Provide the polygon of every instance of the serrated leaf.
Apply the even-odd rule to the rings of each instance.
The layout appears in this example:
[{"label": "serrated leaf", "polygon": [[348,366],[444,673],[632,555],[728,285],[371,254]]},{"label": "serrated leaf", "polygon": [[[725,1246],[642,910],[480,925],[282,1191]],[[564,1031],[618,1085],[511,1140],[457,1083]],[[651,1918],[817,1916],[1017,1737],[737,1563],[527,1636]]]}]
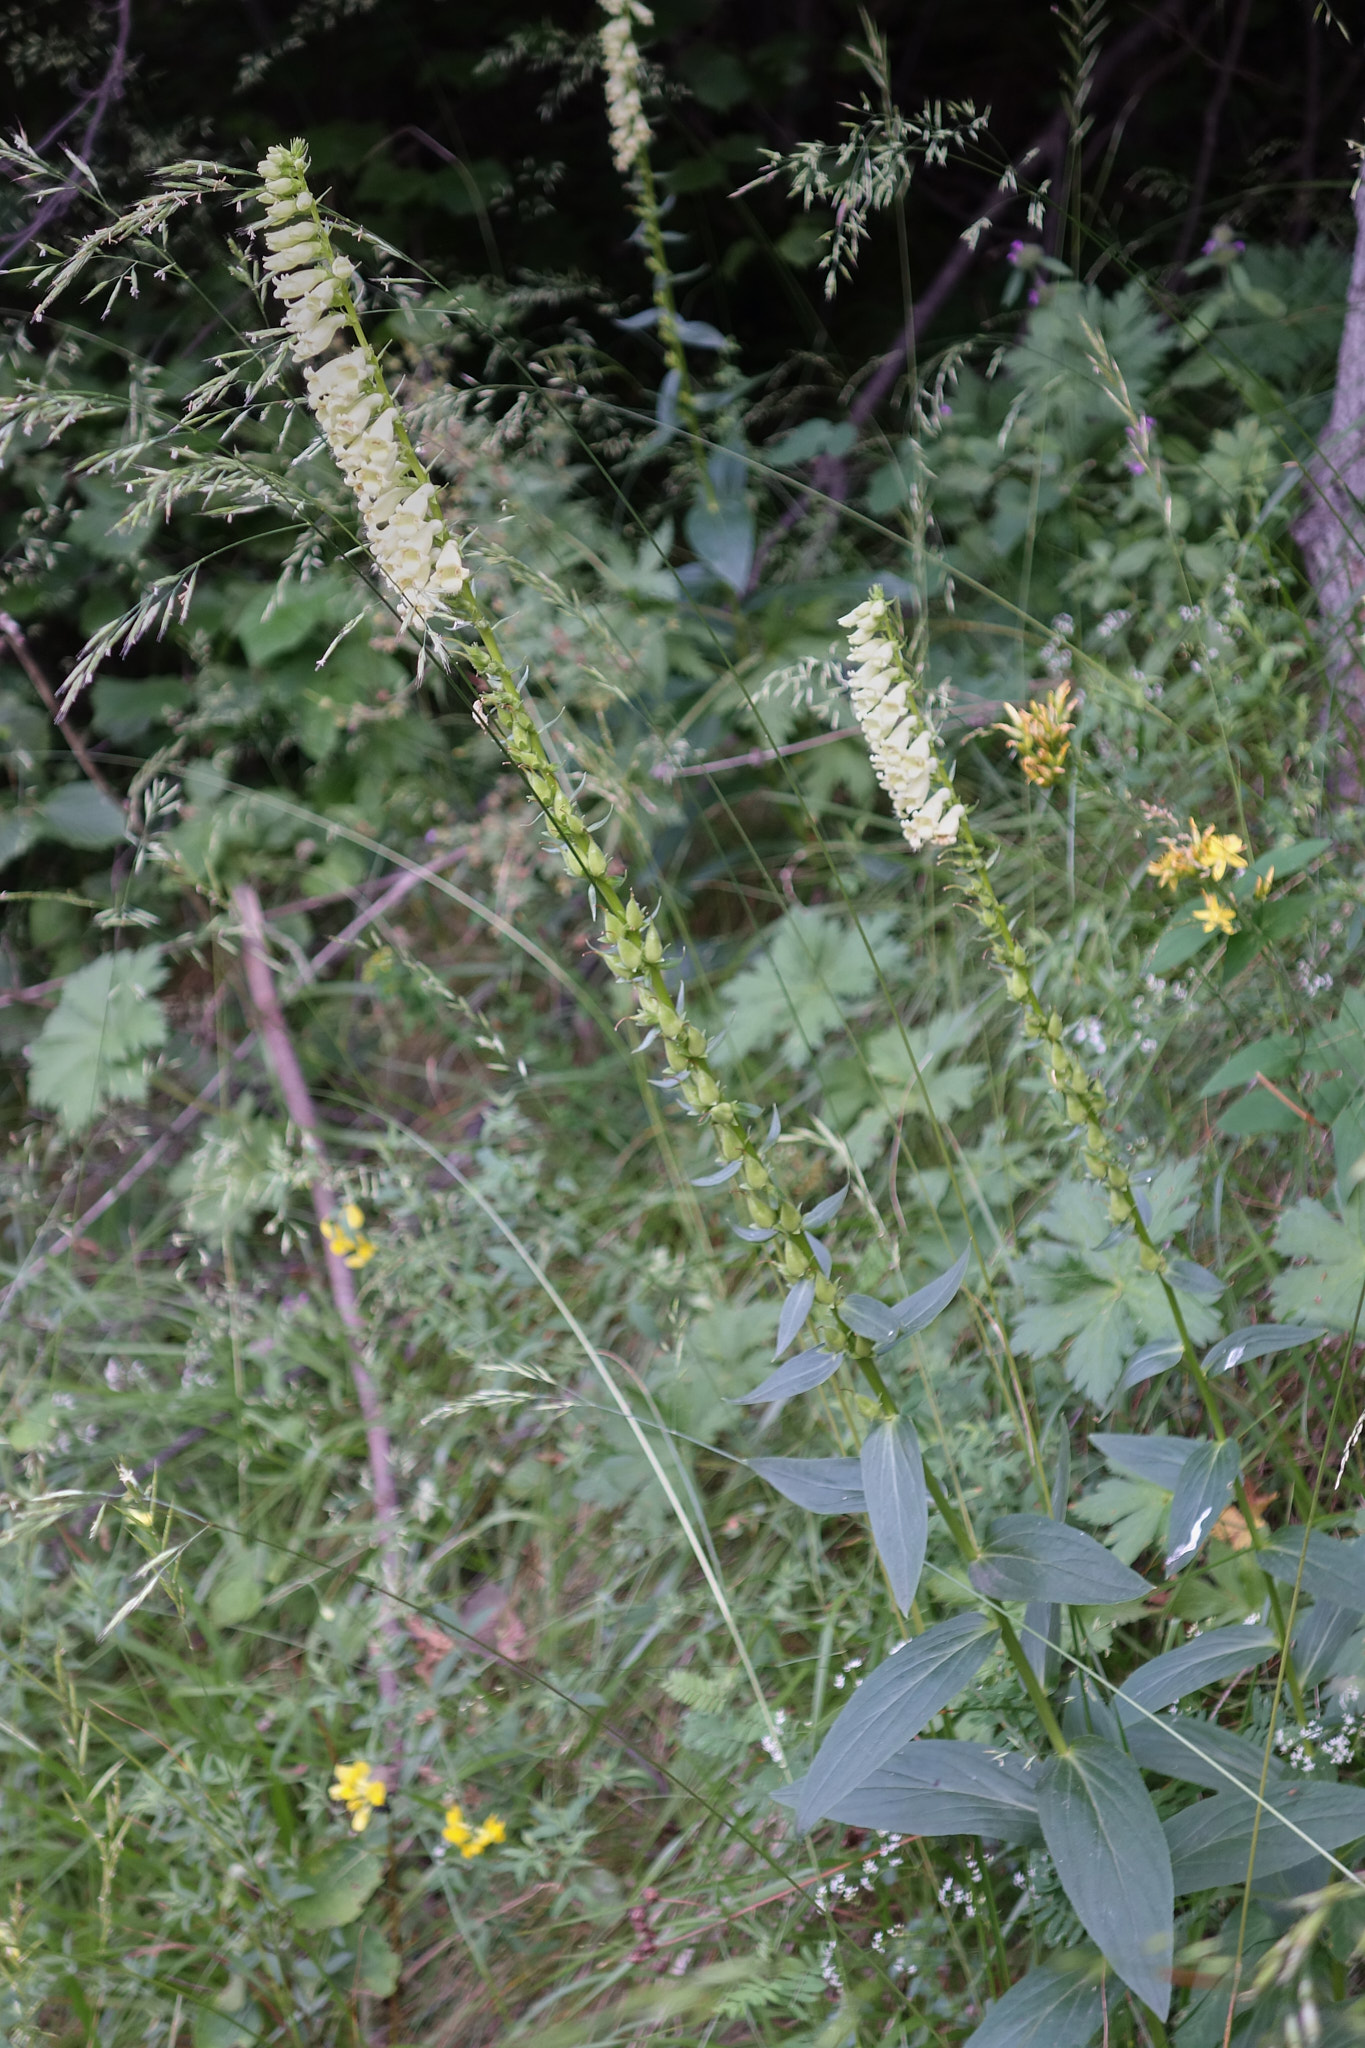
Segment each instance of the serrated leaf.
[{"label": "serrated leaf", "polygon": [[1039,1788],[1038,1809],[1044,1838],[1064,1890],[1083,1927],[1124,1983],[1164,2021],[1171,2003],[1174,1893],[1170,1853],[1155,1809],[1133,1759],[1096,1736],[1082,1736],[1048,1765]]},{"label": "serrated leaf", "polygon": [[898,1334],[902,1336],[919,1332],[933,1322],[955,1299],[965,1276],[970,1256],[969,1247],[947,1272],[893,1306],[889,1313],[895,1318]]},{"label": "serrated leaf", "polygon": [[301,1872],[302,1881],[313,1887],[310,1895],[296,1900],[291,1909],[296,1926],[308,1933],[347,1925],[356,1920],[383,1878],[383,1859],[352,1841],[323,1850],[309,1859]]},{"label": "serrated leaf", "polygon": [[378,1997],[390,1998],[397,1988],[402,1958],[377,1927],[367,1925],[361,1931],[351,1988]]},{"label": "serrated leaf", "polygon": [[1223,1682],[1264,1661],[1278,1647],[1273,1631],[1257,1623],[1215,1628],[1147,1662],[1124,1680],[1114,1704],[1121,1710],[1125,1700],[1154,1713],[1211,1684]]},{"label": "serrated leaf", "polygon": [[1106,1547],[1124,1563],[1129,1564],[1158,1541],[1168,1519],[1171,1492],[1149,1482],[1120,1474],[1103,1479],[1073,1505],[1071,1518],[1090,1527],[1107,1529]]},{"label": "serrated leaf", "polygon": [[1206,1352],[1202,1361],[1203,1369],[1210,1374],[1233,1370],[1244,1361],[1257,1360],[1316,1341],[1325,1333],[1320,1325],[1264,1323],[1240,1328],[1222,1339]]},{"label": "serrated leaf", "polygon": [[921,1575],[928,1537],[928,1498],[920,1449],[911,1418],[904,1415],[875,1425],[863,1442],[861,1453],[862,1481],[874,1542],[895,1601],[901,1613],[908,1613]]},{"label": "serrated leaf", "polygon": [[823,906],[797,906],[766,930],[759,951],[723,990],[723,1003],[733,1014],[724,1049],[725,1060],[738,1060],[781,1042],[781,1057],[788,1066],[804,1068],[829,1034],[843,1025],[847,1011],[871,1000],[879,990],[878,968],[892,980],[908,958],[894,912],[875,912],[862,917],[863,934]]},{"label": "serrated leaf", "polygon": [[1174,1491],[1169,1522],[1169,1547],[1165,1562],[1166,1576],[1171,1577],[1199,1552],[1211,1528],[1231,1498],[1240,1469],[1240,1451],[1234,1440],[1196,1445],[1185,1462]]},{"label": "serrated leaf", "polygon": [[941,1738],[918,1738],[902,1748],[824,1811],[824,1817],[848,1825],[898,1833],[928,1836],[976,1834],[1011,1844],[1041,1841],[1037,1817],[1036,1787],[1039,1773],[1038,1760],[979,1743]]},{"label": "serrated leaf", "polygon": [[793,1284],[784,1302],[780,1315],[774,1357],[779,1359],[799,1334],[808,1317],[815,1298],[815,1283],[813,1279],[805,1278]]},{"label": "serrated leaf", "polygon": [[1093,1432],[1089,1440],[1111,1466],[1143,1481],[1161,1487],[1173,1495],[1189,1457],[1211,1440],[1156,1435],[1137,1435]]},{"label": "serrated leaf", "polygon": [[968,2036],[963,2048],[1088,2048],[1103,2026],[1105,2008],[1100,1984],[1093,1980],[1098,1972],[1098,1959],[1075,1951],[1075,1968],[1064,1967],[1069,1958],[1054,1958],[1030,1971],[990,2008],[981,2024]]},{"label": "serrated leaf", "polygon": [[29,1050],[29,1096],[36,1105],[56,1111],[61,1127],[71,1135],[84,1129],[113,1101],[142,1102],[146,1096],[145,1056],[166,1042],[166,1016],[155,994],[168,973],[159,946],[135,950],[104,954],[67,978],[56,1006]]},{"label": "serrated leaf", "polygon": [[871,1673],[841,1712],[822,1743],[803,1786],[797,1814],[797,1827],[803,1832],[913,1737],[972,1680],[997,1641],[995,1628],[984,1616],[967,1613],[938,1624],[912,1639]]},{"label": "serrated leaf", "polygon": [[894,1341],[899,1334],[899,1325],[891,1309],[875,1298],[860,1294],[853,1294],[846,1297],[840,1307],[840,1317],[850,1331],[879,1345],[885,1345]]},{"label": "serrated leaf", "polygon": [[786,1498],[802,1507],[819,1514],[864,1512],[866,1504],[862,1488],[860,1462],[852,1458],[817,1458],[765,1457],[747,1460],[751,1468]]},{"label": "serrated leaf", "polygon": [[1128,1362],[1124,1368],[1116,1390],[1120,1393],[1146,1381],[1177,1363],[1183,1355],[1183,1346],[1179,1339],[1163,1339],[1144,1345]]},{"label": "serrated leaf", "polygon": [[1365,1207],[1359,1199],[1348,1203],[1339,1217],[1314,1198],[1299,1200],[1281,1214],[1274,1239],[1275,1249],[1284,1256],[1307,1261],[1281,1272],[1271,1283],[1271,1299],[1277,1315],[1285,1321],[1319,1325],[1348,1332],[1354,1325],[1365,1276]]},{"label": "serrated leaf", "polygon": [[1164,1823],[1176,1887],[1182,1893],[1240,1884],[1250,1873],[1253,1833],[1256,1841],[1254,1876],[1263,1878],[1295,1867],[1316,1851],[1334,1851],[1365,1836],[1365,1789],[1348,1785],[1283,1782],[1268,1784],[1257,1828],[1257,1801],[1242,1791],[1231,1787],[1182,1810]]},{"label": "serrated leaf", "polygon": [[981,1556],[968,1565],[968,1575],[976,1589],[989,1599],[1012,1602],[1037,1600],[1070,1604],[1115,1604],[1143,1597],[1150,1589],[1147,1582],[1091,1537],[1045,1515],[1015,1514],[998,1518],[991,1526],[990,1539]]},{"label": "serrated leaf", "polygon": [[1259,1072],[1274,1080],[1279,1080],[1292,1071],[1300,1058],[1301,1044],[1297,1036],[1275,1035],[1241,1048],[1217,1068],[1200,1089],[1200,1098],[1252,1083]]},{"label": "serrated leaf", "polygon": [[1302,1529],[1291,1524],[1272,1535],[1257,1553],[1257,1561],[1272,1578],[1292,1585],[1299,1576],[1302,1556],[1302,1585],[1316,1599],[1326,1600],[1353,1614],[1365,1614],[1365,1538],[1334,1538],[1317,1529],[1309,1534],[1305,1554]]},{"label": "serrated leaf", "polygon": [[812,1389],[830,1378],[843,1362],[843,1354],[829,1351],[823,1347],[813,1347],[787,1361],[752,1390],[736,1399],[741,1404],[758,1404],[787,1399]]}]

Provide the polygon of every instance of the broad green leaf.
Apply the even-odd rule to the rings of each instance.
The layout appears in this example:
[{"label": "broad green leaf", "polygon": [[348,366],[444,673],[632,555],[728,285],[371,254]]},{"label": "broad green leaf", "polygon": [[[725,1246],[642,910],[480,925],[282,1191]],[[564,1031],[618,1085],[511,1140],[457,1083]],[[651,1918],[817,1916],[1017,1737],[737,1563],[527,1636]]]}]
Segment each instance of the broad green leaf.
[{"label": "broad green leaf", "polygon": [[732,1014],[721,1055],[731,1061],[772,1046],[781,1038],[781,1056],[790,1067],[804,1067],[828,1035],[842,1025],[847,1010],[868,1002],[879,990],[878,970],[894,979],[906,960],[904,944],[894,936],[900,921],[894,913],[873,913],[862,918],[862,933],[845,918],[821,907],[798,906],[769,928],[754,959],[729,981],[722,993],[723,1009]]},{"label": "broad green leaf", "polygon": [[908,1613],[919,1583],[928,1537],[928,1498],[919,1443],[910,1417],[906,1415],[874,1425],[861,1448],[862,1485],[874,1541],[895,1601],[901,1612]]},{"label": "broad green leaf", "polygon": [[128,681],[101,675],[92,689],[93,727],[119,744],[137,738],[191,702],[191,687],[178,677],[166,676]]},{"label": "broad green leaf", "polygon": [[1112,1467],[1174,1493],[1186,1464],[1193,1453],[1204,1447],[1209,1440],[1172,1437],[1158,1434],[1138,1435],[1093,1432],[1089,1440]]},{"label": "broad green leaf", "polygon": [[1305,1554],[1302,1528],[1290,1525],[1276,1532],[1257,1553],[1257,1562],[1276,1580],[1292,1585],[1299,1576],[1302,1557],[1302,1586],[1316,1599],[1326,1600],[1353,1614],[1365,1614],[1365,1538],[1335,1538],[1315,1529],[1309,1534]]},{"label": "broad green leaf", "polygon": [[1211,1528],[1231,1498],[1241,1465],[1239,1448],[1234,1440],[1197,1445],[1186,1461],[1174,1491],[1169,1520],[1169,1547],[1165,1562],[1166,1576],[1171,1577],[1199,1552]]},{"label": "broad green leaf", "polygon": [[986,1617],[969,1613],[941,1622],[904,1644],[873,1671],[839,1714],[822,1743],[804,1784],[797,1812],[797,1827],[804,1832],[913,1737],[970,1682],[996,1644],[996,1628]]},{"label": "broad green leaf", "polygon": [[1299,1059],[1302,1049],[1300,1039],[1289,1035],[1275,1035],[1241,1048],[1218,1067],[1200,1089],[1200,1098],[1252,1083],[1259,1072],[1273,1080],[1279,1080],[1292,1071]]},{"label": "broad green leaf", "polygon": [[1057,1604],[1044,1601],[1030,1601],[1026,1605],[1020,1632],[1021,1644],[1030,1666],[1048,1692],[1055,1686],[1060,1668],[1061,1634],[1061,1608]]},{"label": "broad green leaf", "polygon": [[975,1588],[989,1599],[1004,1601],[1053,1601],[1063,1604],[1113,1604],[1143,1597],[1150,1589],[1147,1582],[1093,1538],[1045,1515],[1016,1514],[1000,1517],[991,1526],[990,1539],[981,1556],[968,1567],[968,1574]]},{"label": "broad green leaf", "polygon": [[1166,976],[1183,966],[1209,945],[1213,933],[1196,924],[1191,913],[1172,923],[1162,935],[1148,963],[1148,971],[1157,976]]},{"label": "broad green leaf", "polygon": [[356,1920],[382,1879],[384,1867],[382,1858],[353,1840],[320,1852],[303,1865],[302,1881],[312,1886],[311,1895],[298,1899],[291,1908],[295,1924],[306,1933],[344,1926]]},{"label": "broad green leaf", "polygon": [[967,2039],[964,2048],[1087,2048],[1104,2027],[1104,2002],[1100,1985],[1098,1957],[1078,1951],[1066,1956],[1055,1956],[1029,1972],[989,2009],[985,2018]]},{"label": "broad green leaf", "polygon": [[147,1086],[144,1058],[166,1041],[166,1016],[154,993],[165,980],[167,971],[159,946],[105,954],[73,973],[63,985],[60,999],[29,1050],[29,1096],[36,1105],[56,1111],[62,1129],[71,1134],[85,1129],[111,1101],[145,1101]]},{"label": "broad green leaf", "polygon": [[1360,1627],[1361,1616],[1325,1600],[1316,1600],[1298,1615],[1292,1643],[1294,1665],[1302,1686],[1313,1686],[1332,1674],[1337,1658]]},{"label": "broad green leaf", "polygon": [[1306,1261],[1282,1271],[1270,1285],[1275,1314],[1286,1322],[1300,1322],[1348,1332],[1354,1325],[1365,1279],[1365,1203],[1351,1200],[1337,1217],[1316,1199],[1305,1197],[1281,1214],[1274,1241],[1275,1249],[1287,1258]]},{"label": "broad green leaf", "polygon": [[58,1412],[50,1397],[42,1397],[28,1406],[8,1430],[8,1443],[15,1452],[23,1453],[44,1447],[56,1432]]},{"label": "broad green leaf", "polygon": [[1220,1683],[1264,1661],[1278,1646],[1270,1628],[1249,1624],[1216,1628],[1152,1659],[1125,1679],[1115,1702],[1121,1710],[1125,1700],[1154,1713],[1211,1684]]},{"label": "broad green leaf", "polygon": [[1309,1324],[1286,1325],[1264,1323],[1243,1327],[1221,1339],[1206,1352],[1202,1361],[1204,1370],[1210,1374],[1233,1370],[1244,1361],[1256,1360],[1317,1341],[1323,1334],[1322,1327]]},{"label": "broad green leaf", "polygon": [[[1037,1818],[1038,1759],[978,1743],[941,1738],[919,1738],[906,1745],[825,1810],[824,1817],[848,1825],[922,1836],[978,1835],[1012,1843],[1030,1843],[1042,1840]],[[800,1804],[801,1787],[792,1787],[790,1802],[783,1793],[784,1803]]]},{"label": "broad green leaf", "polygon": [[1182,1810],[1164,1823],[1176,1888],[1183,1893],[1240,1884],[1249,1874],[1253,1832],[1256,1836],[1255,1877],[1265,1877],[1295,1867],[1317,1851],[1334,1851],[1365,1837],[1365,1789],[1343,1784],[1284,1782],[1268,1783],[1258,1829],[1256,1800],[1236,1787],[1221,1791]]},{"label": "broad green leaf", "polygon": [[859,1460],[851,1458],[823,1458],[765,1457],[748,1460],[750,1467],[786,1498],[798,1505],[820,1514],[864,1512],[866,1506]]},{"label": "broad green leaf", "polygon": [[26,852],[42,835],[41,827],[35,810],[6,807],[0,811],[0,868],[6,866]]},{"label": "broad green leaf", "polygon": [[[1016,1318],[1013,1337],[1020,1348],[1039,1358],[1066,1351],[1066,1377],[1096,1404],[1105,1404],[1118,1385],[1125,1363],[1143,1343],[1177,1338],[1171,1307],[1156,1275],[1142,1269],[1139,1244],[1131,1233],[1114,1243],[1104,1197],[1090,1185],[1063,1183],[1040,1218],[1039,1231],[1015,1272],[1027,1305]],[[1195,1173],[1192,1163],[1185,1162],[1157,1173],[1143,1191],[1152,1206],[1151,1234],[1159,1244],[1171,1236],[1193,1213]],[[1195,1344],[1206,1344],[1219,1334],[1218,1316],[1207,1301],[1188,1298],[1182,1309]]]},{"label": "broad green leaf", "polygon": [[1047,1765],[1039,1788],[1038,1809],[1044,1838],[1069,1901],[1086,1931],[1124,1982],[1164,2021],[1170,2007],[1174,1897],[1170,1855],[1157,1813],[1133,1760],[1097,1736],[1083,1736]]},{"label": "broad green leaf", "polygon": [[741,500],[710,505],[700,495],[689,508],[684,523],[686,538],[694,553],[735,595],[742,595],[748,584],[754,554],[755,524],[752,512]]},{"label": "broad green leaf", "polygon": [[1315,838],[1272,849],[1259,856],[1237,875],[1230,885],[1233,896],[1240,901],[1254,894],[1256,882],[1272,872],[1277,881],[1286,880],[1331,849],[1333,842],[1327,839]]},{"label": "broad green leaf", "polygon": [[[1117,1697],[1124,1740],[1135,1761],[1144,1770],[1218,1791],[1227,1790],[1235,1782],[1259,1790],[1264,1759],[1263,1746],[1222,1727],[1190,1716],[1139,1715],[1127,1708],[1121,1693]],[[1283,1766],[1272,1756],[1268,1783],[1284,1776]]]},{"label": "broad green leaf", "polygon": [[250,1620],[259,1612],[264,1600],[264,1590],[253,1561],[249,1555],[235,1560],[230,1567],[214,1584],[209,1600],[209,1615],[216,1627],[239,1626]]},{"label": "broad green leaf", "polygon": [[1300,1129],[1304,1121],[1290,1106],[1264,1088],[1253,1088],[1217,1118],[1217,1129],[1234,1138],[1284,1133]]},{"label": "broad green leaf", "polygon": [[822,1347],[815,1347],[798,1354],[769,1375],[753,1390],[736,1398],[740,1404],[757,1404],[789,1399],[795,1395],[812,1389],[830,1378],[843,1362],[843,1354],[830,1351]]},{"label": "broad green leaf", "polygon": [[38,806],[37,819],[46,835],[80,850],[96,850],[118,844],[126,838],[126,821],[121,806],[89,782],[82,781],[65,785],[52,793]]},{"label": "broad green leaf", "polygon": [[353,1975],[350,1979],[352,1988],[376,1997],[391,1997],[398,1985],[401,1963],[401,1957],[377,1927],[367,1925],[361,1929]]}]

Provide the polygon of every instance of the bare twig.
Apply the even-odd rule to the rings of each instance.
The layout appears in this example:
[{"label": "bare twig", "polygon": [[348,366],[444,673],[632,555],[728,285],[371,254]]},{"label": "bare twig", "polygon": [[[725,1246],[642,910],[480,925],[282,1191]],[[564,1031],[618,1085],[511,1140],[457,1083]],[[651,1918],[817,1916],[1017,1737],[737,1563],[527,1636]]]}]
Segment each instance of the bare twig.
[{"label": "bare twig", "polygon": [[[398,1701],[398,1683],[392,1660],[392,1644],[398,1628],[390,1597],[399,1590],[398,1507],[390,1443],[377,1388],[362,1358],[364,1328],[358,1305],[354,1275],[341,1256],[325,1242],[324,1258],[334,1306],[349,1340],[351,1374],[366,1433],[383,1585],[385,1590],[383,1636],[378,1673],[380,1696],[390,1708]],[[315,1169],[310,1192],[319,1226],[330,1220],[337,1204],[330,1166],[318,1131],[318,1119],[279,1000],[267,947],[266,922],[258,893],[250,884],[240,884],[231,892],[241,929],[245,975],[259,1035],[289,1117],[300,1132]]]},{"label": "bare twig", "polygon": [[0,253],[0,272],[8,268],[15,257],[67,210],[85,177],[90,155],[110,106],[122,96],[127,72],[128,48],[131,30],[131,0],[117,0],[115,35],[108,62],[99,84],[83,97],[45,140],[45,147],[88,106],[91,112],[74,155],[75,161],[69,177],[39,205],[29,222]]},{"label": "bare twig", "polygon": [[37,661],[18,622],[6,613],[0,611],[0,637],[6,641],[31,684],[46,706],[82,771],[95,787],[124,810],[125,804],[103,775],[80,734],[63,714],[56,694]]}]

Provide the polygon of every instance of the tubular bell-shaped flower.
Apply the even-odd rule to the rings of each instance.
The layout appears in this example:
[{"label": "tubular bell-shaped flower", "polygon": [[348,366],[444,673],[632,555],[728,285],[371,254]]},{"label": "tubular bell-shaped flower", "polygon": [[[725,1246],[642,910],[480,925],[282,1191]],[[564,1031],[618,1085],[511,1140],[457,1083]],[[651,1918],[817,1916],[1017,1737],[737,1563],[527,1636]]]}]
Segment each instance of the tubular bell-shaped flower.
[{"label": "tubular bell-shaped flower", "polygon": [[855,713],[862,727],[878,781],[886,791],[908,844],[916,853],[928,845],[943,849],[955,843],[965,815],[963,804],[952,800],[952,789],[935,748],[936,735],[914,699],[914,679],[906,664],[902,641],[892,608],[879,590],[839,621],[847,629],[852,663],[847,685]]},{"label": "tubular bell-shaped flower", "polygon": [[629,177],[650,145],[651,131],[644,110],[640,83],[641,61],[631,24],[652,25],[654,15],[642,0],[600,0],[607,21],[601,32],[606,97],[614,161],[619,174]]},{"label": "tubular bell-shaped flower", "polygon": [[[284,323],[303,371],[311,409],[358,505],[373,560],[398,597],[401,624],[428,626],[442,613],[448,615],[470,581],[458,543],[441,518],[433,486],[411,442],[358,319],[350,286],[355,266],[335,252],[307,182],[308,156],[302,141],[273,147],[260,164],[267,253],[263,267],[284,310]],[[354,342],[345,352],[318,363],[348,329]]]}]

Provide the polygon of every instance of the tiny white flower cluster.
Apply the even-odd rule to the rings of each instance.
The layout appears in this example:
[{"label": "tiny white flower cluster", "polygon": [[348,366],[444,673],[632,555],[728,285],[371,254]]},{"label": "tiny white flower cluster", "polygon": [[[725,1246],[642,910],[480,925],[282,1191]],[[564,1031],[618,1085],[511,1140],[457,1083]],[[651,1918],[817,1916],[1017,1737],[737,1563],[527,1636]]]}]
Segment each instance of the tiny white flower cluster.
[{"label": "tiny white flower cluster", "polygon": [[929,845],[941,848],[954,845],[965,813],[962,804],[950,802],[951,790],[945,781],[933,787],[938,762],[934,752],[934,733],[909,703],[909,683],[886,599],[877,592],[839,621],[847,629],[853,665],[847,684],[854,711],[863,729],[877,779],[887,793],[912,852]]},{"label": "tiny white flower cluster", "polygon": [[601,32],[606,97],[614,161],[619,172],[628,177],[651,142],[651,130],[644,111],[640,85],[640,55],[634,39],[632,24],[651,25],[654,17],[642,0],[601,0],[607,22]]},{"label": "tiny white flower cluster", "polygon": [[285,310],[284,323],[292,337],[295,357],[302,364],[310,403],[332,453],[358,502],[371,554],[400,599],[402,626],[415,619],[426,624],[467,586],[470,578],[458,544],[439,517],[435,490],[414,459],[398,411],[366,346],[355,346],[319,365],[317,361],[351,322],[352,309],[347,288],[354,271],[348,259],[334,254],[306,180],[307,157],[302,143],[273,147],[258,166],[264,189],[267,255],[264,267]]},{"label": "tiny white flower cluster", "polygon": [[1322,1720],[1313,1720],[1296,1730],[1278,1729],[1274,1739],[1276,1750],[1285,1757],[1290,1769],[1311,1774],[1320,1756],[1337,1769],[1347,1767],[1355,1761],[1356,1744],[1365,1734],[1365,1723],[1346,1706],[1343,1692],[1343,1708],[1339,1727],[1332,1732]]},{"label": "tiny white flower cluster", "polygon": [[778,1708],[773,1716],[774,1730],[760,1737],[760,1745],[774,1763],[780,1766],[785,1766],[785,1752],[781,1737],[781,1731],[785,1728],[788,1718],[786,1710]]}]

